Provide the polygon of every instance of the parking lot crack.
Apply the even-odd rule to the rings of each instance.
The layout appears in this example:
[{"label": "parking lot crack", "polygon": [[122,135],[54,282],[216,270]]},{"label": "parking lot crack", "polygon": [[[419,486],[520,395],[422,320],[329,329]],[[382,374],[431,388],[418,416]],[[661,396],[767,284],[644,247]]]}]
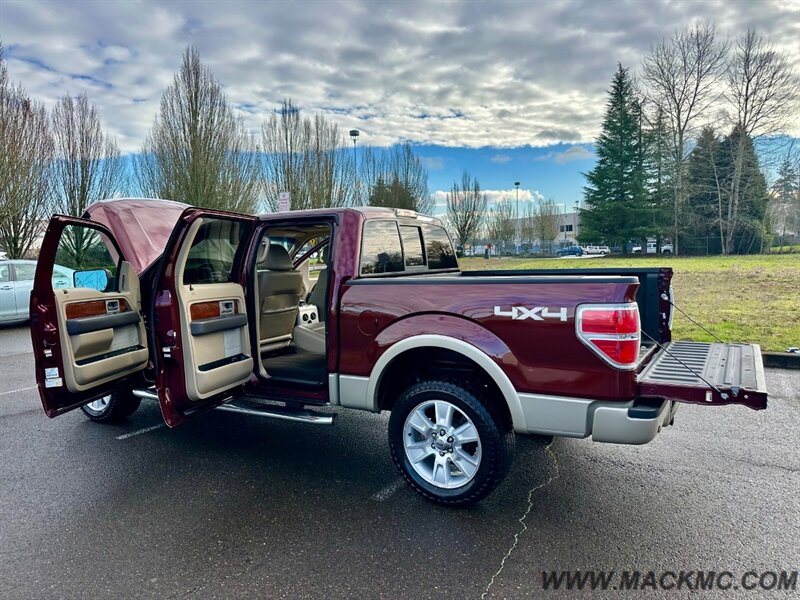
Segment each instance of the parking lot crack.
[{"label": "parking lot crack", "polygon": [[498,570],[493,574],[480,597],[483,600],[489,593],[491,588],[504,569],[507,562],[510,558],[518,545],[520,537],[528,528],[526,521],[533,508],[533,496],[538,491],[548,487],[558,479],[560,475],[560,468],[557,456],[552,448],[555,438],[543,449],[550,459],[553,465],[554,469],[552,474],[548,480],[530,489],[527,495],[527,504],[525,509],[518,521],[521,526],[514,535],[513,541],[510,547],[501,560]]}]

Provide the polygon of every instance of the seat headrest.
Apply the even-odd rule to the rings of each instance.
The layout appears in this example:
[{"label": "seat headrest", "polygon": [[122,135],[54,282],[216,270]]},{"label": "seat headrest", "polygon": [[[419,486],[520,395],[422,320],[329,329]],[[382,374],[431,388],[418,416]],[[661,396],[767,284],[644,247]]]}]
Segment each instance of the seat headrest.
[{"label": "seat headrest", "polygon": [[264,239],[259,246],[256,261],[259,268],[264,268],[263,265],[266,261],[269,244],[268,240]]},{"label": "seat headrest", "polygon": [[294,269],[288,252],[282,245],[276,244],[270,244],[266,256],[264,263],[264,268],[268,270],[287,271]]}]

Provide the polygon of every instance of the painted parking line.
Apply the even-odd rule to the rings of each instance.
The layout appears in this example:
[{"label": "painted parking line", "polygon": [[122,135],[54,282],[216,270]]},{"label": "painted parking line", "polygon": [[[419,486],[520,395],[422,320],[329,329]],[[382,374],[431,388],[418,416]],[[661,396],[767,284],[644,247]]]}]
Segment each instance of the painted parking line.
[{"label": "painted parking line", "polygon": [[29,391],[36,389],[37,389],[37,386],[32,386],[30,387],[23,388],[2,392],[0,392],[0,396],[8,395],[18,393]]},{"label": "painted parking line", "polygon": [[144,428],[136,431],[121,435],[116,437],[117,440],[123,440],[146,433],[150,432],[165,426],[164,422],[156,425]]},{"label": "painted parking line", "polygon": [[394,481],[379,491],[370,498],[374,501],[382,502],[387,500],[395,493],[404,485],[404,480],[401,478],[399,478]]}]

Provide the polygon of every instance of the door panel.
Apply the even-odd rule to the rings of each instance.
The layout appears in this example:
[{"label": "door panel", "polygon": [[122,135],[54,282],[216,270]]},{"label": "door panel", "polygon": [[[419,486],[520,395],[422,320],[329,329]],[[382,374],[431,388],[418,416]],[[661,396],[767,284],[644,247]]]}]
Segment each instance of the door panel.
[{"label": "door panel", "polygon": [[138,309],[133,310],[127,294],[111,292],[105,293],[85,288],[62,289],[55,297],[59,318],[59,329],[65,354],[64,372],[67,389],[74,392],[80,392],[143,369],[147,365],[148,351],[143,342],[145,338],[144,325]]},{"label": "door panel", "polygon": [[180,295],[182,317],[181,321],[184,339],[189,340],[190,351],[184,354],[184,366],[186,373],[186,388],[189,399],[195,401],[202,400],[248,380],[253,369],[253,361],[249,350],[250,346],[243,289],[238,283],[215,283],[203,285],[185,286]]},{"label": "door panel", "polygon": [[[45,412],[51,417],[61,414],[120,388],[131,388],[131,379],[147,367],[149,357],[147,339],[141,312],[141,296],[138,276],[129,263],[124,260],[109,231],[100,225],[87,220],[56,216],[51,221],[43,241],[30,300],[32,339],[36,364],[36,376]],[[53,269],[56,260],[75,271],[84,287],[54,289]]]},{"label": "door panel", "polygon": [[244,289],[241,284],[243,258],[251,240],[254,218],[241,215],[191,208],[183,213],[168,244],[154,294],[155,333],[161,353],[157,358],[157,386],[163,415],[168,426],[176,426],[188,418],[222,402],[251,378],[254,364],[250,347],[247,306]]}]

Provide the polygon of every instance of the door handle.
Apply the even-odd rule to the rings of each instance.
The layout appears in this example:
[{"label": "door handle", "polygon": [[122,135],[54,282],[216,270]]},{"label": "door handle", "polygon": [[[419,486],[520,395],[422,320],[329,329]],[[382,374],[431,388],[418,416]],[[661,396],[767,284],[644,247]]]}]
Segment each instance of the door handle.
[{"label": "door handle", "polygon": [[10,290],[13,288],[10,286],[2,286],[4,287],[0,287],[0,290]]}]

